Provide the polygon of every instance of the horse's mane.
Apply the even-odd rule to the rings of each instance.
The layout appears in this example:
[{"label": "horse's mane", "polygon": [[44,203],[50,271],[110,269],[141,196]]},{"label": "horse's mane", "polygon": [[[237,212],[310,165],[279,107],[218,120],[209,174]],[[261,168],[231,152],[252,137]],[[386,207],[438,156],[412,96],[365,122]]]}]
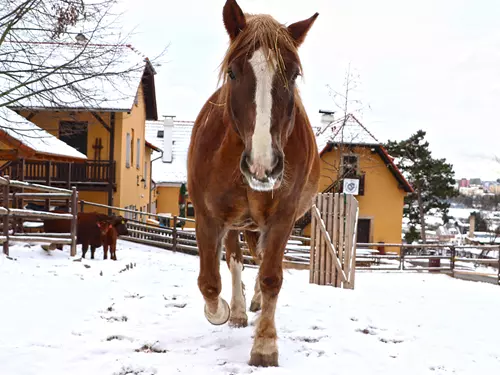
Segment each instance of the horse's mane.
[{"label": "horse's mane", "polygon": [[293,54],[299,65],[299,72],[302,72],[302,67],[295,42],[287,30],[285,26],[276,21],[272,16],[263,14],[254,15],[250,14],[245,14],[246,20],[246,26],[229,46],[221,64],[220,63],[219,79],[218,83],[222,85],[220,98],[224,100],[225,96],[225,92],[224,88],[227,81],[227,73],[231,63],[236,59],[244,55],[251,55],[258,47],[263,48],[269,51],[268,62],[276,61],[279,73],[285,83],[287,82],[284,75],[285,67],[282,51],[286,50]]}]

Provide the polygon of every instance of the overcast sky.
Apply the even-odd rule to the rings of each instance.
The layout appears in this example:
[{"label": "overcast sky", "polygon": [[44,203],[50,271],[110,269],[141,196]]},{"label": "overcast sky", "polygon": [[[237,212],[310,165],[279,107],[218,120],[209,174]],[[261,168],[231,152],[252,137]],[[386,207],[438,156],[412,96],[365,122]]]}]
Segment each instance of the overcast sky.
[{"label": "overcast sky", "polygon": [[[435,157],[444,157],[453,164],[457,177],[480,177],[484,179],[500,178],[500,164],[493,162],[495,154],[499,156],[500,131],[498,111],[500,105],[500,1],[496,0],[268,0],[238,0],[243,12],[272,14],[279,22],[289,24],[309,17],[318,11],[320,15],[300,50],[305,75],[299,82],[303,99],[311,121],[316,123],[320,121],[319,109],[338,110],[330,97],[327,84],[340,91],[348,64],[359,77],[359,88],[351,94],[352,99],[361,100],[366,108],[357,115],[364,124],[380,141],[404,139],[420,128],[425,130]],[[157,68],[156,85],[159,115],[175,115],[182,120],[194,120],[206,99],[216,88],[218,67],[229,42],[222,21],[222,10],[225,0],[124,0],[127,5],[127,28],[136,27],[133,45],[151,58],[169,43],[165,64]]]}]

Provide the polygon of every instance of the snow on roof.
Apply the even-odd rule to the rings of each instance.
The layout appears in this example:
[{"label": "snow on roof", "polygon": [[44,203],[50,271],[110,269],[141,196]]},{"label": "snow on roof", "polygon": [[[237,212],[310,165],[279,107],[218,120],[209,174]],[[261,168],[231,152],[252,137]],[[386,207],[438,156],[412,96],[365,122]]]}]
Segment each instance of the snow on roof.
[{"label": "snow on roof", "polygon": [[381,142],[376,139],[357,119],[354,115],[349,114],[345,117],[340,118],[329,123],[324,126],[316,127],[315,131],[318,150],[320,152],[326,147],[328,143],[361,144],[372,145],[381,145]]},{"label": "snow on roof", "polygon": [[86,155],[83,154],[51,134],[34,124],[15,112],[4,107],[0,107],[0,132],[20,142],[27,147],[38,153],[67,157],[77,159],[87,159]]},{"label": "snow on roof", "polygon": [[[157,183],[187,183],[187,157],[191,134],[194,122],[190,121],[182,121],[174,120],[173,132],[172,163],[163,162],[161,158],[153,162],[152,171],[152,178]],[[164,149],[163,138],[158,136],[158,130],[164,130],[164,121],[146,121],[146,139],[147,141],[163,150]],[[158,152],[153,152],[152,159],[159,157],[161,154]]]},{"label": "snow on roof", "polygon": [[[12,108],[49,109],[94,109],[104,111],[128,111],[132,108],[148,60],[129,45],[92,44],[40,42],[5,42],[0,45],[0,71],[16,73],[17,74],[0,74],[0,93],[14,90],[2,98],[3,103]],[[32,82],[18,87],[18,82]],[[26,97],[29,93],[37,93],[32,96]]]}]

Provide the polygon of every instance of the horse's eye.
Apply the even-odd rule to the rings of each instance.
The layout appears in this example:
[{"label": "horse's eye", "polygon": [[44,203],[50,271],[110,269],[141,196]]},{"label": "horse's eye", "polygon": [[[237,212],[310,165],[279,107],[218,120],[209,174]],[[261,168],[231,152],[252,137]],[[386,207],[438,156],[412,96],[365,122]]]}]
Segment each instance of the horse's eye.
[{"label": "horse's eye", "polygon": [[235,75],[234,73],[230,68],[228,71],[228,74],[231,80],[234,80],[235,79]]}]

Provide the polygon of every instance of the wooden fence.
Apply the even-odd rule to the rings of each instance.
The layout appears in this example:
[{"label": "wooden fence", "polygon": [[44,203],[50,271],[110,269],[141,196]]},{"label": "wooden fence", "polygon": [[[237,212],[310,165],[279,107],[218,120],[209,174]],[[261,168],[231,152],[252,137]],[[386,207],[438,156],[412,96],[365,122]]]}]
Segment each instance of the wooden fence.
[{"label": "wooden fence", "polygon": [[[341,237],[341,226],[336,227],[338,239],[343,237],[346,243],[346,233],[350,230],[353,236],[347,236],[350,243],[347,247],[353,250],[346,256],[345,247],[342,253],[342,261],[336,256],[343,266],[343,274],[331,268],[334,261],[327,244],[323,243],[323,264],[320,257],[314,258],[315,252],[310,251],[312,242],[317,236],[318,230],[323,233],[318,225],[311,238],[291,235],[286,247],[284,261],[285,268],[306,269],[311,270],[319,260],[320,271],[330,265],[330,279],[324,274],[325,283],[334,280],[337,287],[339,277],[341,281],[344,273],[348,281],[344,287],[354,287],[355,279],[354,271],[438,272],[447,273],[456,277],[483,280],[500,284],[500,250],[496,259],[472,258],[467,255],[470,250],[483,251],[500,249],[499,245],[465,246],[458,246],[439,244],[418,245],[381,243],[356,243],[356,227],[345,230],[345,220]],[[127,224],[130,236],[120,236],[122,239],[198,256],[198,251],[195,231],[176,226],[180,221],[195,222],[190,218],[172,216],[171,226],[165,227],[147,222],[147,218],[161,219],[159,215],[84,201],[80,201],[82,211],[85,206],[101,207],[132,214],[136,219],[129,219]],[[334,222],[333,217],[322,213],[323,203],[316,202],[315,206],[318,210],[323,224],[322,228],[327,230],[331,240],[333,237],[327,229],[333,230]],[[245,263],[250,266],[255,265],[242,235],[239,240],[243,250]],[[474,270],[470,265],[480,265],[483,264],[492,265],[495,269],[488,272]],[[356,200],[350,200],[351,218],[357,209]],[[382,246],[386,249],[397,248],[400,252],[378,251]],[[346,261],[350,268],[346,272],[345,267]],[[344,201],[344,214],[347,206]],[[321,279],[321,272],[317,274]],[[350,285],[348,273],[351,278]]]},{"label": "wooden fence", "polygon": [[355,277],[356,251],[356,239],[358,212],[358,203],[353,195],[341,193],[318,193],[315,198],[312,208],[311,234],[310,267],[310,283],[321,285],[330,285],[350,289],[354,289]]},{"label": "wooden fence", "polygon": [[[39,243],[67,244],[71,246],[70,255],[76,256],[77,212],[78,192],[74,186],[71,190],[42,185],[35,184],[14,180],[10,180],[8,176],[0,177],[2,207],[0,207],[0,216],[2,216],[2,234],[0,237],[0,241],[3,245],[3,250],[4,254],[9,255],[9,244],[18,242]],[[25,221],[36,221],[40,222],[44,219],[71,219],[71,233],[43,233],[29,234],[25,233]],[[25,199],[59,199],[71,201],[71,204],[69,213],[53,213],[45,211],[40,211],[24,209],[20,203]]]},{"label": "wooden fence", "polygon": [[[145,212],[127,209],[90,202],[84,201],[80,201],[81,211],[85,206],[107,208],[119,212],[131,213],[134,218],[127,221],[127,227],[129,232],[129,236],[120,236],[121,239],[162,248],[177,252],[181,252],[193,255],[198,255],[198,250],[195,231],[191,229],[179,227],[177,223],[186,222],[195,222],[194,219],[184,217],[172,216],[171,226],[166,227],[148,222],[147,218],[152,218],[158,221],[163,217],[158,215]],[[284,262],[285,268],[304,269],[309,269],[309,255],[310,239],[306,237],[296,236],[291,236],[289,240],[285,251]],[[242,249],[244,262],[250,266],[254,266],[255,263],[249,251],[243,236],[240,236],[240,245]],[[225,250],[223,249],[222,254],[225,260]]]}]

